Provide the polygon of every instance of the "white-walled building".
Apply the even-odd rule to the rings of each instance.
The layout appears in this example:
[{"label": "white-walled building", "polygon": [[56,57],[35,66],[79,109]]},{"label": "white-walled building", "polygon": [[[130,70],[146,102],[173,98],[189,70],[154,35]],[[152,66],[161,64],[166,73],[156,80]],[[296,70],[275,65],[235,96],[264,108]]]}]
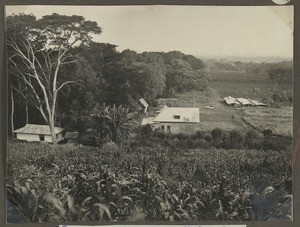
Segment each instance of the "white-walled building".
[{"label": "white-walled building", "polygon": [[199,108],[194,108],[174,107],[170,107],[164,106],[161,110],[157,111],[155,117],[147,117],[142,120],[142,125],[147,125],[147,124],[151,125],[152,129],[159,129],[165,132],[176,133],[193,133],[199,129],[200,117]]},{"label": "white-walled building", "polygon": [[[47,125],[27,124],[25,126],[14,131],[15,134],[17,139],[21,140],[30,141],[34,141],[47,142],[52,143],[52,138],[50,130],[50,127]],[[59,127],[55,127],[55,131],[57,143],[58,142],[62,140],[63,140],[63,131],[64,129]]]}]

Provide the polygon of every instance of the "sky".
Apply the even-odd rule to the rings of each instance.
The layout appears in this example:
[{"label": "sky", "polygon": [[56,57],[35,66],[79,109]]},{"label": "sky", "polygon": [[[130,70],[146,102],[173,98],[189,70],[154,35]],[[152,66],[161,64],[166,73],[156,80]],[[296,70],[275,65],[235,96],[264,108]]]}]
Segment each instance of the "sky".
[{"label": "sky", "polygon": [[35,15],[37,18],[54,13],[65,15],[80,15],[91,21],[96,21],[103,30],[100,36],[95,36],[94,41],[114,44],[118,46],[118,50],[130,49],[138,52],[151,51],[169,51],[178,50],[184,53],[200,56],[247,56],[251,57],[256,56],[263,57],[267,56],[287,58],[293,58],[293,10],[292,6],[174,6],[151,5],[147,6],[6,6],[6,15],[22,13]]}]

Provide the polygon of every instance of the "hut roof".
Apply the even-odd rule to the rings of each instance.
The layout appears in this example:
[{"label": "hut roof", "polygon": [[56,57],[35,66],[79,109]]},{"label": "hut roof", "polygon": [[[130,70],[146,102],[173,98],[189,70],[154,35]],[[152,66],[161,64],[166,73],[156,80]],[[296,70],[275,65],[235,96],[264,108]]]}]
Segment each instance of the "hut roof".
[{"label": "hut roof", "polygon": [[[47,135],[51,135],[50,127],[47,125],[30,124],[26,124],[25,126],[14,131],[15,133],[30,134]],[[59,127],[55,127],[55,134],[57,134],[63,131],[64,129]]]}]

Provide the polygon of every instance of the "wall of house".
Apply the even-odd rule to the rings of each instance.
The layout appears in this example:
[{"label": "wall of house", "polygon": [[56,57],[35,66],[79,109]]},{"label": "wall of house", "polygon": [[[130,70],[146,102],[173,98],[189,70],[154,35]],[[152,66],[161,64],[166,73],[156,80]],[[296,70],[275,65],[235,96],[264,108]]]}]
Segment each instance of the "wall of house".
[{"label": "wall of house", "polygon": [[31,141],[40,141],[39,136],[40,135],[30,134],[23,134],[17,133],[16,138],[20,140]]},{"label": "wall of house", "polygon": [[[17,133],[16,138],[20,140],[31,141],[40,141],[40,136],[35,134],[21,134]],[[44,141],[42,142],[47,142],[52,143],[52,136],[50,135],[45,135],[44,137]],[[61,132],[57,134],[57,142],[62,141],[63,139],[63,133]]]},{"label": "wall of house", "polygon": [[[198,123],[194,123],[180,122],[176,123],[170,122],[160,122],[160,123],[153,125],[152,126],[156,127],[151,129],[155,129],[157,128],[162,130],[162,126],[164,126],[164,130],[165,132],[178,133],[183,133],[192,134],[196,132],[196,131],[200,129],[200,124]],[[170,130],[168,130],[168,125],[170,128]]]},{"label": "wall of house", "polygon": [[50,135],[45,135],[44,139],[46,139],[43,141],[47,142],[52,143],[52,136]]}]

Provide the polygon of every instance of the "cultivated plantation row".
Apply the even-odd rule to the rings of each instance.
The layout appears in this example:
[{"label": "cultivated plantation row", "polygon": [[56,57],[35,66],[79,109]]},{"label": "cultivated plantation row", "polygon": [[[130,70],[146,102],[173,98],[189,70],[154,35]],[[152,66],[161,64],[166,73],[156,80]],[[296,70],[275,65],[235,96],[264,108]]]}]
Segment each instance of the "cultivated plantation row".
[{"label": "cultivated plantation row", "polygon": [[[36,222],[63,221],[137,220],[240,220],[267,219],[273,216],[279,202],[285,201],[284,195],[291,192],[291,178],[290,151],[237,150],[207,149],[176,149],[159,145],[151,147],[127,146],[119,148],[114,143],[108,143],[100,148],[94,147],[67,145],[56,145],[10,141],[9,145],[8,168],[8,198],[16,204],[29,220]],[[285,213],[277,216],[286,220],[291,219],[291,210],[287,209]]]}]

